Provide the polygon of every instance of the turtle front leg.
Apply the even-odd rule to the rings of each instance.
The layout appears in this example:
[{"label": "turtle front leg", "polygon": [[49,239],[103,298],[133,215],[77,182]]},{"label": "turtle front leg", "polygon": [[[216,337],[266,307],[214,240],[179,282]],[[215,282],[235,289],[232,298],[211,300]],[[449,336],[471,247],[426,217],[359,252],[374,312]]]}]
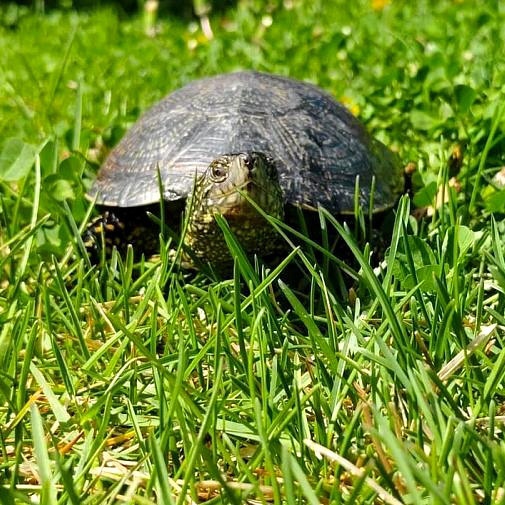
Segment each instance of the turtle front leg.
[{"label": "turtle front leg", "polygon": [[126,249],[127,244],[123,241],[126,227],[125,223],[112,211],[105,211],[88,225],[82,236],[83,243],[91,260],[95,264],[99,262],[101,250],[105,247],[106,255],[110,256],[114,246],[120,250]]},{"label": "turtle front leg", "polygon": [[143,253],[146,258],[159,253],[159,240],[160,228],[148,217],[148,212],[156,214],[157,209],[143,207],[141,208],[126,208],[108,209],[90,223],[83,234],[83,241],[92,263],[99,263],[101,251],[105,248],[105,256],[110,257],[114,248],[124,255],[129,244],[133,246],[135,260],[139,259]]}]

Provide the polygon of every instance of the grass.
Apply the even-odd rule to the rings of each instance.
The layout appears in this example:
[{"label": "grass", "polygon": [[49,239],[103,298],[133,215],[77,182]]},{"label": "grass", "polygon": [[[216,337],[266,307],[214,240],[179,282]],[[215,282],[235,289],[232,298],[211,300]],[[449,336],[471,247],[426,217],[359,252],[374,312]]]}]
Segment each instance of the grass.
[{"label": "grass", "polygon": [[[209,13],[213,39],[206,38],[199,23],[171,11],[160,14],[148,36],[142,11],[122,15],[111,5],[81,9],[28,7],[0,5],[0,373],[0,503],[243,503],[248,499],[263,503],[383,503],[486,504],[505,503],[505,332],[505,192],[495,175],[504,164],[504,9],[499,2],[438,1],[400,2],[241,1]],[[161,245],[159,260],[134,262],[131,249],[124,257],[114,254],[98,268],[91,266],[77,237],[92,210],[83,195],[106,152],[149,105],[169,91],[199,76],[250,67],[316,82],[349,106],[376,136],[397,150],[403,162],[416,164],[413,199],[401,198],[392,218],[392,234],[383,260],[375,258],[366,215],[351,229],[322,210],[320,220],[351,252],[347,263],[325,251],[318,263],[310,248],[293,249],[277,267],[268,269],[245,256],[222,220],[220,224],[237,261],[229,280],[205,271],[194,275],[174,268],[169,243]],[[294,269],[308,287],[301,291],[290,273]],[[276,223],[289,240],[293,232]]]}]

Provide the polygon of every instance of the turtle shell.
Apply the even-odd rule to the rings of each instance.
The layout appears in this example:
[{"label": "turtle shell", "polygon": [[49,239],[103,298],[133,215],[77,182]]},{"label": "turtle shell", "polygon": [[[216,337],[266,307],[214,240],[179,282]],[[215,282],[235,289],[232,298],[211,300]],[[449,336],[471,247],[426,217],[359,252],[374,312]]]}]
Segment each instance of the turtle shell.
[{"label": "turtle shell", "polygon": [[191,193],[196,177],[204,171],[214,159],[224,154],[254,151],[263,153],[272,158],[276,164],[285,203],[314,209],[320,204],[333,213],[348,213],[354,210],[356,181],[357,176],[361,205],[370,206],[372,185],[374,212],[393,206],[403,187],[402,169],[395,156],[381,143],[372,139],[354,116],[328,94],[313,85],[279,76],[249,71],[221,75],[194,81],[164,98],[145,113],[112,151],[101,168],[88,196],[101,205],[113,207],[133,207],[154,203],[160,200],[159,171],[164,199],[168,201],[184,199]]}]

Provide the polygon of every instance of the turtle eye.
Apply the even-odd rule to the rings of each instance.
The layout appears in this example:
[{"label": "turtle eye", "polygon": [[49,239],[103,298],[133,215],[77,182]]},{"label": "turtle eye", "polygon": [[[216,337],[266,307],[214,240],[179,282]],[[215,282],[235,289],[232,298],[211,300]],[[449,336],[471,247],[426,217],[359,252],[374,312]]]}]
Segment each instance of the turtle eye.
[{"label": "turtle eye", "polygon": [[217,164],[211,167],[211,178],[212,178],[214,182],[221,182],[225,180],[227,178],[228,174],[228,170],[225,166]]}]

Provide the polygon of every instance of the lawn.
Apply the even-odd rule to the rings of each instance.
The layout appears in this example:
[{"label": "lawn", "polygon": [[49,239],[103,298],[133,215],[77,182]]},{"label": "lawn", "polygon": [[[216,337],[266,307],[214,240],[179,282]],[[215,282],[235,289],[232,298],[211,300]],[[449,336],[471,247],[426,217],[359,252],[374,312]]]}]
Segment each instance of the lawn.
[{"label": "lawn", "polygon": [[[157,14],[132,1],[126,11],[115,2],[37,1],[25,5],[3,2],[0,6],[0,503],[130,503],[141,504],[224,503],[505,504],[505,135],[505,5],[497,1],[243,0],[214,3],[199,17],[169,1]],[[278,265],[267,266],[244,256],[231,235],[228,242],[237,259],[232,277],[205,271],[194,273],[177,268],[170,251],[176,244],[161,238],[159,256],[134,261],[132,249],[91,264],[79,236],[95,212],[84,196],[105,156],[146,108],[169,92],[200,76],[251,68],[317,83],[346,105],[376,137],[396,151],[410,173],[412,189],[387,217],[390,233],[378,240],[360,208],[350,226],[321,210],[321,225],[339,237],[345,259],[309,246],[292,249]]]}]

